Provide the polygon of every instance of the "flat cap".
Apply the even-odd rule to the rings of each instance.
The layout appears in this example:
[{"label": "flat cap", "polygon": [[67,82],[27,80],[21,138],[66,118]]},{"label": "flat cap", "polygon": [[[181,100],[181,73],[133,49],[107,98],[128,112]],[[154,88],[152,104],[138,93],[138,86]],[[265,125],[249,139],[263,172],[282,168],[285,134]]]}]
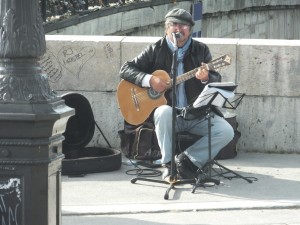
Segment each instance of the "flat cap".
[{"label": "flat cap", "polygon": [[194,22],[192,17],[190,13],[183,9],[175,8],[167,13],[165,17],[166,21],[171,22],[183,24],[194,26],[195,23]]}]

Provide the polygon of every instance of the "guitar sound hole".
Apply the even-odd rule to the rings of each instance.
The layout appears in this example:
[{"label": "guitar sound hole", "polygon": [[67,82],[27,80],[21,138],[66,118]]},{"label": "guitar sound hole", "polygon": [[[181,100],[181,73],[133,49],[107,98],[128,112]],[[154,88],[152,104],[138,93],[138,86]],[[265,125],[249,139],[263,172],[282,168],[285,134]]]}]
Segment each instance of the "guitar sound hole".
[{"label": "guitar sound hole", "polygon": [[160,97],[161,95],[162,94],[156,91],[151,88],[148,89],[148,94],[151,99],[156,99]]}]

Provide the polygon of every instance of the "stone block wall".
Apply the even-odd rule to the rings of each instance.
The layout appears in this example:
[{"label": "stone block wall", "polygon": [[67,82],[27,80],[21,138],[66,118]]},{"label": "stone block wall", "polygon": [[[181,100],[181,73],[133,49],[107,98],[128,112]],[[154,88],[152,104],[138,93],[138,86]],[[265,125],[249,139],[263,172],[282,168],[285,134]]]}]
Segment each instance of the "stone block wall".
[{"label": "stone block wall", "polygon": [[[238,84],[237,92],[247,94],[236,111],[239,128],[242,134],[238,144],[238,151],[248,151],[288,153],[295,152],[300,153],[299,123],[300,111],[300,93],[299,89],[300,81],[299,70],[300,44],[295,41],[280,40],[238,39],[217,39],[203,38],[198,40],[208,44],[214,58],[224,54],[229,55],[232,59],[231,65],[220,69],[224,81],[232,81]],[[41,65],[48,76],[51,87],[61,95],[70,92],[80,93],[88,99],[92,107],[96,122],[112,146],[119,149],[120,142],[117,131],[123,128],[123,119],[120,113],[116,97],[116,92],[119,81],[119,69],[124,62],[131,59],[143,50],[147,45],[156,41],[160,37],[93,36],[81,36],[47,35],[47,52],[40,60]],[[97,128],[89,146],[108,146]]]},{"label": "stone block wall", "polygon": [[241,0],[220,0],[216,1],[203,1],[202,37],[219,38],[235,38],[268,39],[300,39],[299,24],[299,20],[298,20],[300,12],[299,8],[300,4],[299,0],[261,0],[257,1]]}]

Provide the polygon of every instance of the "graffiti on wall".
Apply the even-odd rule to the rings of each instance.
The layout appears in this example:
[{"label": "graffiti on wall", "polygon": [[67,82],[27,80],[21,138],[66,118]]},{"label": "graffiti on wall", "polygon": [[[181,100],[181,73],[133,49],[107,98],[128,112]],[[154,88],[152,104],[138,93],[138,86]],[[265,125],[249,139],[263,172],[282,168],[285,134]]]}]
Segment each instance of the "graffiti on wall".
[{"label": "graffiti on wall", "polygon": [[111,61],[114,57],[113,49],[108,42],[103,48],[107,59]]},{"label": "graffiti on wall", "polygon": [[81,73],[83,68],[88,61],[94,56],[96,51],[94,47],[84,47],[79,49],[68,46],[64,46],[58,53],[56,57],[53,52],[48,49],[45,55],[41,58],[40,63],[43,70],[49,77],[49,81],[53,83],[57,83],[61,78],[63,74],[63,70],[65,69],[68,71],[78,79],[79,79]]},{"label": "graffiti on wall", "polygon": [[114,54],[114,50],[110,44],[108,43],[106,44],[105,44],[103,48],[105,53],[106,58],[111,64],[110,63],[111,67],[112,67],[115,68],[113,67],[119,66],[117,62],[118,62],[119,57],[118,57]]},{"label": "graffiti on wall", "polygon": [[62,68],[57,58],[49,49],[47,49],[47,53],[43,55],[43,56],[40,60],[40,64],[42,68],[43,72],[47,74],[50,82],[55,83],[59,81],[59,80],[62,76]]}]

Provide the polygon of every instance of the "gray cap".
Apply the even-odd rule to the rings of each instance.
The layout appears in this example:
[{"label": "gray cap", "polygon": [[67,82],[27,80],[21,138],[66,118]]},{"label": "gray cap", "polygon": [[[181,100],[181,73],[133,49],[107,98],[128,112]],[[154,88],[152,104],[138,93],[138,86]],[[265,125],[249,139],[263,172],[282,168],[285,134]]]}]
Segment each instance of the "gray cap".
[{"label": "gray cap", "polygon": [[165,18],[167,22],[171,22],[183,24],[194,26],[195,23],[194,22],[192,17],[190,13],[183,9],[176,8],[170,11],[166,14]]}]

